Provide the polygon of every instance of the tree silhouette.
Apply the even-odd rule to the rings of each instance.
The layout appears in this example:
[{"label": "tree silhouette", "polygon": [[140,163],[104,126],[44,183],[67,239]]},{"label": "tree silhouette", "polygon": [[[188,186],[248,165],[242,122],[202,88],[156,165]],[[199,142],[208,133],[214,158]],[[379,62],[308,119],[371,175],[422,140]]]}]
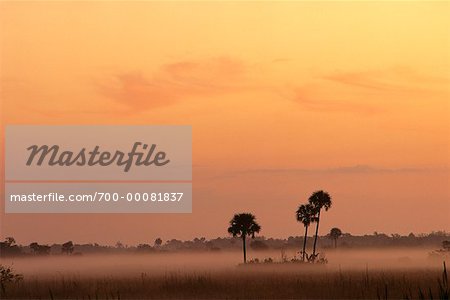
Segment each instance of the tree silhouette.
[{"label": "tree silhouette", "polygon": [[74,245],[72,241],[69,241],[67,242],[63,244],[62,243],[61,252],[67,254],[68,254],[68,255],[73,253],[74,249]]},{"label": "tree silhouette", "polygon": [[21,249],[16,243],[15,239],[12,237],[6,237],[4,241],[2,243],[0,240],[0,256],[17,255],[21,253]]},{"label": "tree silhouette", "polygon": [[246,237],[248,236],[254,238],[255,234],[260,232],[261,226],[255,221],[255,216],[249,213],[242,213],[240,214],[235,214],[233,218],[230,221],[230,225],[228,229],[228,233],[232,234],[234,238],[237,236],[242,238],[243,244],[244,263],[246,263]]},{"label": "tree silhouette", "polygon": [[160,238],[156,238],[154,242],[154,245],[158,247],[160,247],[162,244],[162,239]]},{"label": "tree silhouette", "polygon": [[313,205],[317,220],[316,223],[316,227],[314,243],[313,248],[312,259],[315,260],[316,256],[316,247],[318,235],[320,216],[322,208],[326,211],[331,207],[332,203],[330,195],[326,192],[325,192],[321,190],[313,193],[309,198],[309,202],[312,206]]},{"label": "tree silhouette", "polygon": [[308,229],[311,223],[316,221],[315,220],[315,213],[313,205],[309,204],[302,204],[304,205],[300,205],[296,212],[296,217],[297,221],[302,223],[304,225],[305,229],[305,234],[303,242],[302,255],[302,261],[305,261],[306,249],[306,245]]},{"label": "tree silhouette", "polygon": [[6,236],[5,241],[8,245],[9,246],[13,246],[16,242],[14,238],[12,237],[7,237]]},{"label": "tree silhouette", "polygon": [[34,242],[29,245],[29,248],[33,250],[34,253],[38,255],[47,255],[50,253],[51,247],[47,245],[40,245],[36,242]]},{"label": "tree silhouette", "polygon": [[342,232],[339,228],[335,227],[330,230],[329,237],[334,240],[334,245],[336,249],[337,247],[337,240],[341,235],[342,237]]}]

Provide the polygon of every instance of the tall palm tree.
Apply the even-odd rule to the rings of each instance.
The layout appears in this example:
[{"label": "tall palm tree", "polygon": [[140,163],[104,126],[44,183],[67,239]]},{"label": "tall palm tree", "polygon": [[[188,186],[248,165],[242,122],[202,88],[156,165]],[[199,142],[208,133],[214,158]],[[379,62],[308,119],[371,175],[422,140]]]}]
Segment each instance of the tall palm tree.
[{"label": "tall palm tree", "polygon": [[337,241],[340,236],[342,236],[342,232],[340,228],[335,227],[330,230],[329,237],[334,240],[334,245],[336,249],[337,247]]},{"label": "tall palm tree", "polygon": [[315,221],[315,214],[314,207],[310,204],[303,204],[305,205],[300,205],[297,211],[296,212],[296,217],[297,221],[302,223],[304,225],[305,229],[305,234],[303,243],[302,256],[302,261],[305,261],[306,249],[306,245],[308,229],[311,223]]},{"label": "tall palm tree", "polygon": [[237,236],[242,238],[243,243],[244,263],[246,263],[246,237],[248,236],[254,238],[255,234],[260,232],[261,226],[257,223],[254,215],[249,213],[242,213],[240,214],[235,214],[233,218],[230,221],[230,225],[228,229],[228,233],[232,234],[234,238]]},{"label": "tall palm tree", "polygon": [[313,205],[317,220],[316,221],[316,227],[314,243],[313,248],[313,252],[312,256],[314,261],[316,254],[316,246],[318,235],[320,216],[322,208],[326,211],[331,207],[332,203],[330,195],[326,192],[325,192],[321,190],[313,193],[309,198],[309,202],[312,206]]}]

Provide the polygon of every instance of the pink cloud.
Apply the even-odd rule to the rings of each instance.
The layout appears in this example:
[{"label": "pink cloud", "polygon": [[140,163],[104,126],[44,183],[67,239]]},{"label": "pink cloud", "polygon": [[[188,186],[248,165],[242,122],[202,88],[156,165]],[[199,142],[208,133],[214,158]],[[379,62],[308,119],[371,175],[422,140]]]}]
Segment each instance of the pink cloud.
[{"label": "pink cloud", "polygon": [[450,81],[450,79],[431,76],[424,74],[422,74],[408,67],[394,67],[384,70],[371,70],[355,72],[338,72],[322,77],[324,79],[347,85],[380,91],[394,92],[408,92],[412,91],[416,92],[425,90],[427,91],[436,90],[445,87]]},{"label": "pink cloud", "polygon": [[196,96],[207,96],[237,92],[247,89],[248,87],[245,82],[246,69],[244,65],[241,61],[225,57],[220,57],[207,60],[189,61],[183,61],[167,64],[160,67],[156,72],[151,75],[147,75],[142,72],[129,72],[116,75],[107,83],[98,84],[98,89],[102,95],[127,106],[132,110],[143,110],[165,106],[174,104],[184,99]]}]

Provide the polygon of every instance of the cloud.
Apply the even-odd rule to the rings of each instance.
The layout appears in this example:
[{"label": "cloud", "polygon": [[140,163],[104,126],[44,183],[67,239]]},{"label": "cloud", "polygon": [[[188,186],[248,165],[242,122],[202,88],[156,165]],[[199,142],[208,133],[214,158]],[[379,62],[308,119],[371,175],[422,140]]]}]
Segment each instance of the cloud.
[{"label": "cloud", "polygon": [[341,174],[356,173],[369,173],[392,172],[416,172],[423,171],[426,169],[412,168],[399,168],[395,169],[382,168],[378,168],[365,165],[355,165],[353,166],[347,166],[332,168],[317,169],[297,168],[288,168],[260,169],[256,169],[246,170],[238,172],[242,174],[249,173],[293,173],[291,174],[300,173],[337,173]]},{"label": "cloud", "polygon": [[[307,83],[298,86],[292,89],[288,97],[299,104],[304,111],[325,112],[348,112],[357,114],[370,115],[382,113],[386,111],[394,101],[401,101],[422,95],[428,95],[448,90],[449,80],[445,78],[435,77],[420,73],[410,68],[404,67],[393,67],[382,70],[372,70],[348,72],[335,72],[330,74],[318,76]],[[390,102],[385,101],[390,98]]]},{"label": "cloud", "polygon": [[232,59],[228,57],[218,57],[213,59],[198,61],[184,61],[168,64],[162,67],[162,71],[177,84],[186,85],[193,87],[205,89],[226,90],[235,88],[240,84],[238,84],[247,70],[242,61],[236,59]]},{"label": "cloud", "polygon": [[301,105],[302,108],[307,111],[322,112],[347,112],[359,114],[370,115],[377,114],[383,112],[384,110],[381,106],[372,104],[373,103],[355,100],[351,100],[354,96],[349,96],[347,91],[337,95],[333,93],[328,93],[330,87],[318,85],[310,85],[298,88],[294,90],[294,101]]},{"label": "cloud", "polygon": [[227,57],[217,57],[212,59],[200,60],[180,61],[163,65],[153,75],[148,75],[141,72],[127,72],[115,75],[107,81],[97,84],[98,91],[104,96],[126,106],[131,110],[146,110],[174,104],[191,97],[218,95],[237,92],[244,90],[248,88],[246,77],[246,67],[241,61]]},{"label": "cloud", "polygon": [[[268,79],[264,80],[258,76],[261,71],[253,65],[249,65],[238,59],[225,56],[206,59],[190,60],[182,60],[162,65],[152,73],[146,73],[142,71],[119,72],[96,83],[96,87],[100,94],[125,108],[121,113],[133,113],[177,104],[193,98],[218,96],[249,91],[266,92],[275,99],[280,97],[298,103],[301,110],[322,113],[348,113],[367,116],[376,115],[384,112],[395,106],[395,101],[401,101],[408,97],[416,97],[422,93],[428,94],[448,89],[449,80],[445,78],[435,77],[424,74],[407,67],[393,67],[380,70],[363,70],[359,71],[335,72],[308,78],[289,85]],[[287,58],[276,58],[271,63],[288,62]],[[271,68],[265,68],[264,73],[271,74]]]},{"label": "cloud", "polygon": [[227,172],[226,174],[217,175],[212,179],[221,179],[234,178],[239,176],[254,175],[305,175],[319,174],[320,175],[339,175],[352,174],[365,175],[384,173],[410,173],[433,172],[449,172],[450,170],[448,167],[436,168],[387,168],[375,167],[364,165],[355,165],[353,166],[347,166],[331,168],[319,168],[315,169],[305,168],[278,168],[256,169],[239,170]]},{"label": "cloud", "polygon": [[420,73],[410,68],[401,66],[399,66],[381,70],[370,70],[355,72],[336,72],[332,74],[324,76],[321,78],[343,84],[382,92],[412,92],[437,90],[439,89],[446,88],[450,81],[450,79],[431,76]]},{"label": "cloud", "polygon": [[353,91],[347,88],[337,87],[330,84],[324,81],[316,81],[306,84],[286,89],[281,94],[283,97],[298,104],[302,110],[307,111],[323,113],[347,113],[367,115],[374,115],[384,112],[385,108],[365,97],[359,95]]}]

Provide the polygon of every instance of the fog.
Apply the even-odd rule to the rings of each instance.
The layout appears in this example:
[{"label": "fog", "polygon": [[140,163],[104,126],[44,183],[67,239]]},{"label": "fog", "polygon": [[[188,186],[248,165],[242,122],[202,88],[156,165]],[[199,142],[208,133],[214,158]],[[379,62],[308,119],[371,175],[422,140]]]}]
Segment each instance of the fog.
[{"label": "fog", "polygon": [[[26,276],[48,277],[61,276],[81,276],[96,277],[100,276],[115,277],[125,276],[156,275],[171,273],[198,272],[206,272],[210,273],[231,270],[235,270],[237,265],[242,262],[242,253],[237,251],[220,251],[216,252],[128,254],[98,254],[75,256],[56,255],[45,257],[30,257],[2,258],[2,264],[10,265],[18,272]],[[429,249],[420,249],[408,250],[400,249],[378,250],[338,250],[328,251],[325,255],[329,263],[318,268],[314,267],[314,271],[353,270],[393,270],[403,268],[442,268],[442,260],[429,258]],[[249,251],[248,260],[256,258],[260,260],[271,257],[275,261],[281,261],[281,251],[272,250],[270,251]],[[265,266],[257,269],[274,271],[288,268],[295,271],[312,270],[310,265],[287,264],[282,265]],[[285,250],[284,255],[289,259],[296,255],[294,250]]]}]

